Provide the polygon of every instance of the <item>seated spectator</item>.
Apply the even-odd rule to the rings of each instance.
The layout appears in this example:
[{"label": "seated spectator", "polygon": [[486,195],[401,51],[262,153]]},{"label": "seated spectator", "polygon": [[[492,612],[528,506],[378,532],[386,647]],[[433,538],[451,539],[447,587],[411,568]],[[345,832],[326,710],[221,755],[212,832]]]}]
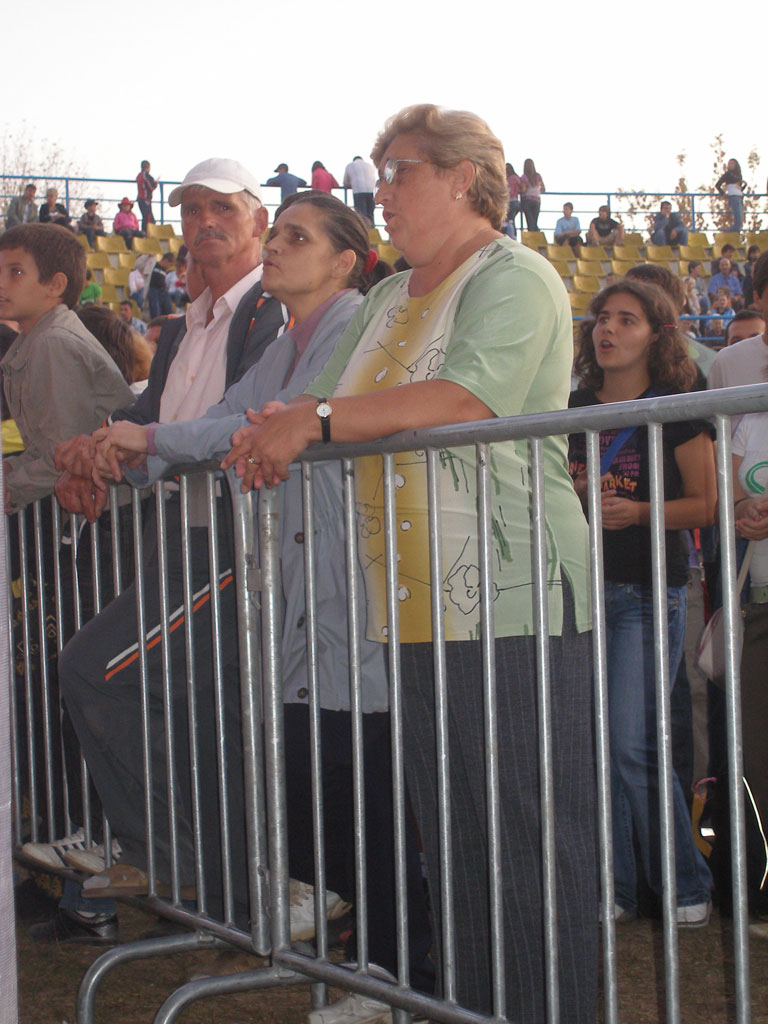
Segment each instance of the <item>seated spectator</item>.
[{"label": "seated spectator", "polygon": [[759,246],[755,245],[750,245],[747,251],[747,260],[745,264],[742,282],[743,296],[745,308],[753,305],[754,299],[754,293],[752,277],[754,266],[760,254]]},{"label": "seated spectator", "polygon": [[190,300],[186,290],[186,259],[177,254],[175,262],[175,269],[169,270],[166,276],[166,287],[171,301],[178,308],[182,308],[186,306]]},{"label": "seated spectator", "polygon": [[766,328],[766,321],[761,312],[746,309],[740,311],[727,321],[724,338],[726,345],[730,347],[744,340],[764,335]]},{"label": "seated spectator", "polygon": [[335,178],[324,166],[321,161],[317,160],[312,165],[311,189],[330,193],[335,188],[337,189],[341,187]]},{"label": "seated spectator", "polygon": [[621,224],[611,218],[609,206],[604,205],[599,208],[598,217],[592,220],[588,229],[587,244],[591,246],[623,244],[624,238],[624,230]]},{"label": "seated spectator", "polygon": [[93,279],[91,269],[86,269],[86,283],[81,293],[77,304],[82,307],[89,304],[102,305],[102,290],[99,284]]},{"label": "seated spectator", "polygon": [[119,303],[119,315],[121,320],[125,323],[133,330],[144,336],[147,329],[147,324],[141,319],[133,315],[133,307],[132,302],[125,300]]},{"label": "seated spectator", "polygon": [[662,201],[659,213],[655,214],[651,236],[651,243],[657,245],[668,245],[673,246],[686,245],[688,241],[688,231],[679,212],[672,212],[672,204],[668,201]]},{"label": "seated spectator", "polygon": [[58,192],[56,188],[52,187],[46,191],[46,201],[39,210],[39,221],[42,223],[54,223],[66,228],[71,228],[71,219],[68,214],[66,207],[61,203],[57,202],[58,198]]},{"label": "seated spectator", "polygon": [[275,176],[267,181],[266,185],[272,187],[280,187],[281,191],[281,203],[289,195],[297,192],[299,187],[306,187],[307,183],[305,180],[293,174],[289,173],[287,163],[280,163],[275,169]]},{"label": "seated spectator", "polygon": [[136,260],[134,267],[129,274],[129,293],[130,297],[138,306],[141,310],[144,304],[145,292],[148,280],[155,262],[155,257],[150,254],[141,254]]},{"label": "seated spectator", "polygon": [[128,197],[124,197],[119,204],[119,212],[115,217],[113,223],[113,229],[114,233],[122,236],[128,249],[133,249],[133,241],[135,237],[144,237],[144,233],[141,230],[136,216],[132,213],[133,203]]},{"label": "seated spectator", "polygon": [[708,332],[710,336],[717,338],[724,337],[726,324],[729,319],[733,318],[735,314],[731,304],[731,297],[729,288],[726,286],[721,286],[718,290],[714,298],[711,309],[711,316],[719,319],[710,319],[708,325]]},{"label": "seated spectator", "polygon": [[33,223],[38,220],[38,211],[34,198],[37,186],[30,182],[25,188],[22,194],[11,199],[5,216],[6,228],[10,228],[19,224]]},{"label": "seated spectator", "polygon": [[737,252],[734,246],[727,242],[721,249],[720,255],[711,262],[711,274],[716,274],[719,270],[719,265],[720,259],[725,258],[730,259],[732,272],[736,274],[741,282],[743,276],[737,261]]},{"label": "seated spectator", "polygon": [[104,237],[106,233],[104,229],[102,220],[96,212],[98,201],[91,199],[87,199],[85,203],[85,212],[80,218],[77,223],[77,231],[81,234],[85,234],[91,248],[95,248],[95,238],[98,236]]},{"label": "seated spectator", "polygon": [[172,312],[171,299],[166,286],[166,276],[169,270],[173,268],[174,256],[169,252],[163,255],[153,268],[150,276],[148,292],[148,301],[150,318],[162,315],[168,315]]},{"label": "seated spectator", "polygon": [[579,252],[580,248],[583,243],[580,234],[580,223],[578,218],[573,216],[573,204],[567,201],[563,206],[563,217],[559,218],[555,226],[554,239],[555,243],[559,245],[569,244],[576,254]]},{"label": "seated spectator", "polygon": [[734,307],[742,308],[743,302],[743,295],[741,282],[737,274],[733,271],[730,259],[722,256],[719,262],[719,272],[711,277],[708,288],[708,293],[711,299],[721,288],[727,288],[729,297],[739,299],[738,303],[734,303]]}]

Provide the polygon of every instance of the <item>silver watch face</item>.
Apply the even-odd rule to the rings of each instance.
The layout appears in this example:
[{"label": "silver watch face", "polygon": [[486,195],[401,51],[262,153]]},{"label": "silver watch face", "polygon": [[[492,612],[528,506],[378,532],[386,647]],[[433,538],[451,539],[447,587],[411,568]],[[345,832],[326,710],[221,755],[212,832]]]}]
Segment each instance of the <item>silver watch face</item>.
[{"label": "silver watch face", "polygon": [[326,402],[322,402],[317,405],[316,409],[317,415],[324,419],[330,416],[332,410],[330,404]]}]

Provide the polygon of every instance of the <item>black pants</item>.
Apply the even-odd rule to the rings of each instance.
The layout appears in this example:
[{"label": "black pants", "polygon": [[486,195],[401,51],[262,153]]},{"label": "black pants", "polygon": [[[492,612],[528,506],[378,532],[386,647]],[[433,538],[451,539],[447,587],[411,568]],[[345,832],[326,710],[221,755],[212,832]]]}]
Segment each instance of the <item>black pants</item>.
[{"label": "black pants", "polygon": [[[369,960],[395,973],[397,969],[396,942],[393,812],[389,713],[375,713],[363,715],[365,792],[365,815]],[[352,903],[355,899],[354,836],[352,773],[351,716],[347,711],[321,711],[322,769],[327,887]],[[284,709],[289,851],[290,877],[314,884],[314,865],[312,821],[309,710],[305,705],[286,704]],[[415,828],[409,812],[406,821],[406,859],[411,985],[429,989],[429,981],[423,977],[424,964],[432,942]]]}]

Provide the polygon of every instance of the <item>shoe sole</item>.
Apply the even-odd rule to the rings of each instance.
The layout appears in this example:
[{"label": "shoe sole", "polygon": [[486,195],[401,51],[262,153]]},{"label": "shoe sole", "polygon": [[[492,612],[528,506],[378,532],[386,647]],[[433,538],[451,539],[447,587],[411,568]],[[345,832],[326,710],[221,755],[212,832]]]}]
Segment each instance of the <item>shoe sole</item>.
[{"label": "shoe sole", "polygon": [[[337,920],[349,912],[353,905],[340,899],[327,913],[326,918],[329,921]],[[316,934],[316,929],[313,921],[300,931],[291,931],[290,936],[290,941],[295,942],[307,941],[314,938]]]}]

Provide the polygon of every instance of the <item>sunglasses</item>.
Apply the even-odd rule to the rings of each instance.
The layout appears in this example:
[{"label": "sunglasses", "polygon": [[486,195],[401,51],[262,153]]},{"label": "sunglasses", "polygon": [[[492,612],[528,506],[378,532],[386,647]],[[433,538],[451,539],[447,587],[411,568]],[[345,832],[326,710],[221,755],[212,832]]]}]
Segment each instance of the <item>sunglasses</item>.
[{"label": "sunglasses", "polygon": [[429,163],[428,160],[409,158],[389,158],[384,165],[382,173],[382,177],[377,180],[374,191],[378,191],[384,183],[391,185],[395,180],[400,164],[420,164]]}]

